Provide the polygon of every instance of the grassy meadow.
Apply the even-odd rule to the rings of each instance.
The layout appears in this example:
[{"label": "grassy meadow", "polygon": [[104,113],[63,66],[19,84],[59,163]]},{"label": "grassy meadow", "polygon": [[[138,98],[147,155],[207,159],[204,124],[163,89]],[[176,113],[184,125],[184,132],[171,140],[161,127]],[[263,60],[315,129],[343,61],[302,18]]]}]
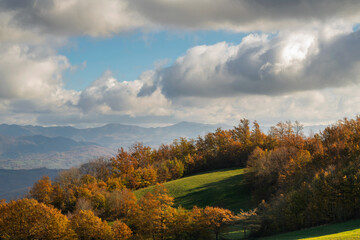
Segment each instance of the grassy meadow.
[{"label": "grassy meadow", "polygon": [[[168,189],[169,193],[175,199],[175,206],[181,206],[187,209],[190,209],[194,206],[202,207],[211,206],[223,207],[231,210],[235,212],[239,212],[242,209],[246,210],[252,207],[250,193],[248,189],[246,189],[243,182],[244,178],[244,169],[224,169],[226,170],[221,170],[204,173],[182,178],[164,183],[165,187]],[[136,198],[141,198],[146,192],[151,191],[152,187],[145,188],[135,191]]]}]

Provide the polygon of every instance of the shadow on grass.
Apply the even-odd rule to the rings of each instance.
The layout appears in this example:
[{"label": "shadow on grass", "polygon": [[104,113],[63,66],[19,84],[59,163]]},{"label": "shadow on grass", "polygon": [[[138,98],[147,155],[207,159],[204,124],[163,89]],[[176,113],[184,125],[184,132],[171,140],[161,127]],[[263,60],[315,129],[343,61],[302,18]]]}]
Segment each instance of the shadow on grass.
[{"label": "shadow on grass", "polygon": [[244,182],[244,174],[238,174],[240,175],[233,176],[217,182],[206,184],[194,189],[189,193],[184,196],[175,198],[175,204],[177,207],[180,203],[184,208],[191,209],[195,204],[199,207],[214,206],[230,209],[236,213],[242,209],[246,210],[252,207],[251,200],[250,191],[245,187]]},{"label": "shadow on grass", "polygon": [[335,234],[343,232],[355,230],[360,228],[360,219],[356,220],[354,220],[346,222],[334,224],[325,225],[297,231],[293,232],[285,233],[273,236],[270,236],[262,239],[266,240],[277,239],[281,240],[290,239],[295,239],[310,238],[319,237],[323,236],[324,237],[327,235]]}]

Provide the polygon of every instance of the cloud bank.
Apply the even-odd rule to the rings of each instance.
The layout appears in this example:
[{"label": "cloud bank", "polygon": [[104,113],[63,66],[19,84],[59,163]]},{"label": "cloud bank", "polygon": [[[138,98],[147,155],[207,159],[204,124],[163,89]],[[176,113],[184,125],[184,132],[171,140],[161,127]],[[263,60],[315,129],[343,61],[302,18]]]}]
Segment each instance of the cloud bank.
[{"label": "cloud bank", "polygon": [[105,0],[101,1],[93,0],[2,0],[0,6],[3,24],[0,25],[1,39],[16,39],[21,37],[20,31],[25,35],[33,32],[35,38],[37,33],[44,35],[51,34],[60,36],[87,35],[96,37],[103,36],[108,36],[118,33],[138,28],[145,29],[193,29],[224,30],[248,32],[253,31],[275,31],[302,26],[306,23],[317,24],[322,24],[336,20],[353,23],[359,22],[360,16],[360,2],[356,0],[319,0],[315,1],[309,0],[225,0],[221,1],[205,0],[194,1],[190,0]]},{"label": "cloud bank", "polygon": [[[358,96],[360,75],[360,33],[352,29],[360,20],[360,2],[356,0],[293,0],[226,0],[222,1],[204,0],[193,1],[185,0],[2,0],[0,5],[0,121],[27,124],[95,124],[120,121],[140,123],[150,121],[165,123],[183,120],[214,123],[221,122],[233,123],[240,118],[245,117],[271,123],[286,119],[296,119],[311,123],[325,122],[356,114],[359,108],[360,100]],[[171,31],[222,30],[234,32],[247,32],[241,43],[234,44],[225,42],[191,48],[171,65],[150,70],[142,74],[134,81],[126,82],[114,78],[111,73],[104,70],[104,75],[80,92],[64,88],[64,72],[75,68],[66,57],[58,54],[58,47],[66,45],[70,37],[86,36],[94,38],[110,37],[134,30],[149,31]]]},{"label": "cloud bank", "polygon": [[[319,31],[301,31],[286,33],[281,33],[275,36],[251,34],[244,38],[240,45],[231,45],[224,42],[209,46],[198,46],[188,50],[187,54],[177,59],[173,65],[157,72],[154,82],[162,91],[164,95],[171,99],[182,97],[192,97],[197,96],[201,97],[214,98],[247,94],[278,95],[301,91],[345,86],[360,82],[360,32],[343,32],[329,38]],[[140,96],[145,95],[156,89],[154,85],[146,86],[141,91]]]},{"label": "cloud bank", "polygon": [[129,2],[130,7],[143,15],[148,19],[162,26],[187,28],[192,29],[224,29],[234,31],[275,31],[303,26],[304,22],[322,24],[337,19],[342,19],[343,21],[358,22],[360,16],[359,12],[360,4],[357,0],[346,0],[342,1],[332,0],[319,0],[315,1],[309,0],[225,0],[221,1],[205,0],[194,1],[190,0],[134,0]]}]

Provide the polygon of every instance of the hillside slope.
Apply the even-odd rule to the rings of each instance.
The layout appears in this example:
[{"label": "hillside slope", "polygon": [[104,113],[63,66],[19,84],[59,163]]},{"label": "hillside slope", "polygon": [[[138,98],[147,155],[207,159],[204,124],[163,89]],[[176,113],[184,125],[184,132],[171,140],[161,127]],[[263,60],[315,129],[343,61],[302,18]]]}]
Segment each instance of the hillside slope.
[{"label": "hillside slope", "polygon": [[[175,207],[180,205],[187,209],[191,209],[195,205],[199,207],[214,206],[222,207],[237,212],[241,209],[248,209],[252,207],[250,193],[245,187],[243,182],[244,174],[244,169],[225,169],[196,175],[187,177],[164,183],[169,192],[169,194],[175,198]],[[139,198],[154,187],[149,187],[135,191],[135,195]]]}]

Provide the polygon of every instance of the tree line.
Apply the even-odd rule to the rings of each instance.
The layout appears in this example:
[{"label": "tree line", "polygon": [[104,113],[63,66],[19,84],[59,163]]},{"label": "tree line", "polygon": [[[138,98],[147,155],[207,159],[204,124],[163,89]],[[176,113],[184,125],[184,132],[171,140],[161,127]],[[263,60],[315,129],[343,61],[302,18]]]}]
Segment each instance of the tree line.
[{"label": "tree line", "polygon": [[68,212],[65,216],[60,210],[49,204],[41,203],[34,199],[23,199],[7,203],[3,200],[0,204],[0,239],[41,239],[45,240],[49,239],[114,240],[137,239],[176,239],[180,240],[185,239],[212,239],[213,235],[217,240],[219,235],[224,229],[233,220],[233,214],[228,210],[216,207],[209,207],[201,208],[195,207],[189,211],[179,207],[177,208],[173,207],[173,198],[168,195],[166,189],[161,185],[157,185],[153,192],[149,192],[143,197],[137,201],[135,195],[130,191],[125,189],[116,192],[115,196],[117,199],[113,203],[112,210],[113,214],[111,224],[97,216],[98,212],[94,211],[85,203],[79,200],[79,208],[73,212]]}]

